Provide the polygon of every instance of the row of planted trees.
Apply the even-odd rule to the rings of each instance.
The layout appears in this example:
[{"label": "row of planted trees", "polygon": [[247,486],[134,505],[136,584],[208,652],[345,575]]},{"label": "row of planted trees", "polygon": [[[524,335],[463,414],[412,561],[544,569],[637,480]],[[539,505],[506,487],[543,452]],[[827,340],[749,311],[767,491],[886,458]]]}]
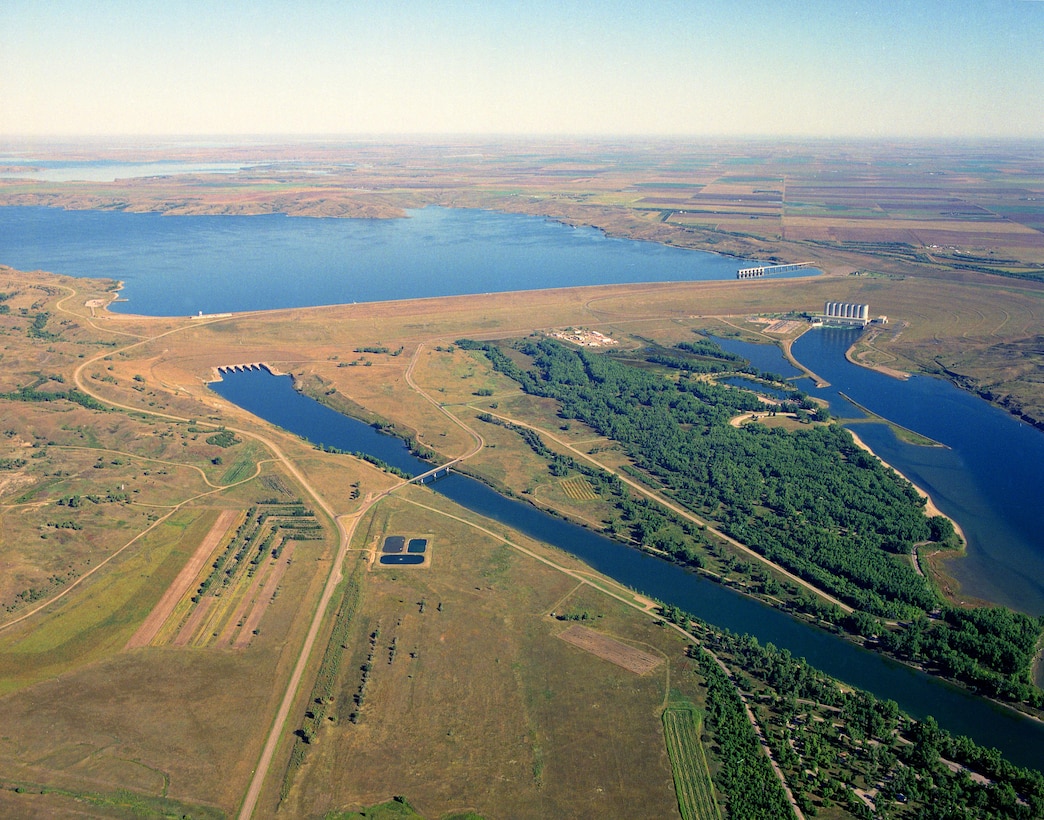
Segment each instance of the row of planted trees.
[{"label": "row of planted trees", "polygon": [[[895,703],[842,685],[782,648],[761,644],[754,638],[708,627],[685,613],[665,608],[665,616],[691,624],[702,641],[733,670],[734,682],[759,704],[757,711],[773,754],[784,770],[799,805],[807,814],[839,804],[858,817],[890,817],[894,814],[922,818],[1035,818],[1044,816],[1044,774],[1007,762],[996,749],[983,747],[968,738],[945,732],[931,716],[917,722],[902,713]],[[723,751],[723,767],[728,768],[726,749],[742,715],[738,695],[727,693],[732,684],[705,652],[693,646],[692,652],[701,654],[701,673],[707,679],[709,723]],[[723,772],[718,784],[729,796],[730,816],[754,817],[742,785]],[[739,789],[735,816],[732,790]]]}]

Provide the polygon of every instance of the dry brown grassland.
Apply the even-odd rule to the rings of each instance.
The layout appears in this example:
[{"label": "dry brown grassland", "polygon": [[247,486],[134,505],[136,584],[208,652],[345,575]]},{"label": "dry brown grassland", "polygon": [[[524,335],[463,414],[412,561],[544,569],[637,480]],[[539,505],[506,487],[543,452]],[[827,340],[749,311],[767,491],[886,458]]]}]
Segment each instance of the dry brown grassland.
[{"label": "dry brown grassland", "polygon": [[[301,196],[299,181],[260,190],[265,178],[224,181],[185,198],[185,186],[146,180],[80,190],[0,183],[0,202],[96,207],[123,200],[150,211],[393,215],[424,202],[538,213],[636,238],[819,264],[830,274],[816,279],[599,287],[266,312],[219,319],[151,319],[106,312],[109,283],[0,269],[7,313],[0,315],[0,390],[83,391],[103,403],[0,401],[0,799],[0,814],[126,816],[136,811],[237,812],[331,566],[339,528],[327,514],[351,516],[399,480],[352,458],[324,453],[224,402],[205,387],[221,366],[263,361],[311,394],[362,417],[383,419],[447,460],[469,452],[477,430],[484,446],[461,467],[499,487],[597,527],[607,516],[606,503],[553,476],[514,432],[476,419],[484,411],[547,430],[554,448],[592,454],[611,467],[625,462],[614,446],[574,420],[565,430],[553,403],[529,399],[479,357],[451,347],[457,338],[504,339],[567,326],[589,326],[631,345],[641,338],[667,345],[692,337],[692,329],[736,330],[753,339],[780,341],[753,317],[819,310],[825,300],[866,302],[889,322],[855,351],[863,364],[945,374],[1031,419],[1044,419],[1042,285],[953,267],[961,246],[976,266],[1028,271],[1044,260],[1034,233],[1044,224],[1029,205],[1001,214],[996,191],[972,172],[961,177],[961,206],[924,190],[929,158],[892,185],[873,169],[823,186],[797,173],[779,157],[731,169],[708,153],[633,172],[615,158],[585,157],[573,179],[548,175],[538,155],[473,174],[464,188],[416,185],[416,167],[381,165],[351,193],[334,178]],[[297,816],[371,804],[402,793],[429,818],[470,809],[492,816],[637,816],[664,817],[677,811],[659,717],[672,687],[701,702],[681,641],[633,608],[646,605],[585,570],[578,562],[467,513],[423,488],[407,488],[375,504],[355,532],[345,572],[363,562],[361,594],[329,718],[280,801],[281,779],[322,652],[314,653],[255,814]],[[125,647],[222,514],[243,518],[251,505],[274,496],[313,507],[324,526],[324,541],[298,541],[248,646],[219,645],[199,627],[196,644]],[[567,626],[549,613],[589,615],[588,625],[604,636],[664,660],[641,675],[558,638]],[[430,565],[367,571],[368,551],[384,534],[434,533]],[[353,704],[378,626],[377,650],[361,709]],[[929,241],[957,228],[966,244],[931,248]],[[229,448],[206,441],[223,427],[237,438]],[[380,344],[402,354],[356,354],[353,349]],[[245,614],[240,598],[215,604]],[[43,334],[32,335],[33,320],[44,312]],[[1019,182],[1028,191],[1040,183],[1032,174]],[[417,159],[439,169],[439,154]]]},{"label": "dry brown grassland", "polygon": [[[40,282],[52,289],[29,307],[50,312],[54,338],[29,338],[32,313],[4,316],[8,389],[35,384],[44,392],[80,388],[115,409],[97,410],[64,399],[42,402],[2,400],[11,435],[3,438],[4,455],[17,461],[0,502],[6,524],[1,559],[21,572],[4,577],[12,607],[0,623],[0,719],[0,784],[0,798],[16,812],[61,813],[74,800],[94,796],[90,816],[117,816],[149,809],[235,812],[329,562],[335,526],[327,520],[325,542],[300,542],[250,646],[238,649],[200,637],[186,646],[165,638],[131,650],[127,644],[222,514],[238,516],[262,498],[320,495],[340,514],[359,507],[348,488],[357,483],[363,499],[389,489],[397,480],[353,459],[321,453],[225,404],[204,387],[218,366],[262,360],[369,407],[448,456],[467,448],[470,437],[405,383],[405,369],[424,337],[411,327],[419,315],[432,325],[431,304],[382,306],[407,352],[371,367],[339,367],[338,352],[370,341],[374,315],[355,326],[351,309],[320,310],[305,327],[293,313],[237,318],[213,326],[159,319],[151,342],[148,321],[91,311],[92,283],[8,271],[0,289],[24,294]],[[666,696],[667,674],[638,676],[554,638],[559,622],[547,617],[547,606],[582,605],[618,641],[644,643],[647,630],[679,669],[687,668],[683,641],[626,614],[621,603],[599,592],[587,603],[579,563],[554,554],[570,575],[459,521],[403,501],[378,505],[385,529],[438,532],[432,566],[418,573],[385,570],[367,577],[358,630],[376,618],[402,626],[401,639],[426,643],[421,663],[403,678],[407,652],[391,668],[392,678],[376,675],[361,732],[386,731],[388,741],[365,747],[385,779],[342,778],[332,797],[320,774],[329,761],[313,754],[287,798],[286,816],[385,798],[405,790],[434,817],[462,801],[496,815],[521,798],[535,813],[598,812],[637,801],[659,817],[675,805],[657,711]],[[426,384],[461,368],[452,397],[466,403],[480,386],[503,391],[509,386],[471,355],[435,351],[430,372],[416,371]],[[486,304],[465,300],[436,323],[449,330],[518,329],[511,297]],[[410,634],[405,583],[442,607],[452,642],[440,651],[442,634]],[[345,755],[358,736],[337,737],[338,723],[322,738],[324,754]],[[402,763],[425,744],[446,754],[424,757],[427,773]],[[462,793],[445,771],[475,774],[476,794]],[[240,440],[229,448],[205,441],[223,426]],[[422,489],[414,491],[423,504],[453,508]],[[29,602],[16,597],[22,584],[41,594]],[[595,780],[590,796],[577,803],[575,789]],[[293,462],[294,474],[272,449],[273,444]],[[259,815],[278,810],[270,794]],[[355,686],[353,665],[341,686]],[[278,764],[268,784],[278,790]],[[238,483],[224,481],[234,466]]]},{"label": "dry brown grassland", "polygon": [[[211,149],[147,145],[88,146],[93,156],[123,160],[166,158],[262,163],[257,167],[218,177],[146,178],[104,183],[55,183],[14,179],[0,180],[0,203],[181,213],[283,213],[303,215],[396,217],[426,204],[485,208],[547,216],[569,224],[592,225],[614,235],[760,259],[813,262],[829,274],[863,273],[953,281],[993,291],[1013,287],[1039,318],[1039,287],[1044,280],[1044,166],[1038,144],[877,143],[847,144],[782,142],[700,143],[663,140],[644,143],[533,141],[495,143],[475,141],[444,145],[349,143],[300,144]],[[899,366],[942,373],[1030,420],[1044,423],[1044,377],[1040,370],[1041,327],[1014,316],[1010,325],[1003,311],[984,315],[985,327],[940,328],[930,322],[919,325],[933,336],[931,348],[885,343],[882,358]],[[54,146],[55,157],[83,158],[84,146]],[[1025,278],[1017,280],[977,276],[989,272]],[[975,323],[974,312],[954,311],[965,322]],[[827,298],[847,299],[841,287]],[[427,322],[417,321],[414,328],[424,334]],[[889,304],[879,312],[896,313]]]},{"label": "dry brown grassland", "polygon": [[[88,282],[9,272],[0,290],[19,292],[3,324],[7,390],[45,380],[39,390],[69,389],[77,382],[111,406],[131,409],[100,412],[66,401],[39,403],[5,401],[3,457],[25,460],[20,468],[4,472],[4,600],[10,608],[0,625],[4,737],[0,742],[0,777],[5,782],[78,791],[131,789],[234,812],[268,724],[241,716],[272,714],[332,547],[335,528],[328,520],[326,542],[301,542],[251,645],[245,650],[168,646],[123,650],[222,509],[243,511],[278,488],[307,501],[308,494],[268,445],[277,444],[312,488],[340,515],[357,508],[348,487],[358,482],[361,498],[388,490],[397,480],[350,458],[324,454],[224,403],[205,387],[219,366],[264,361],[326,399],[388,420],[448,460],[469,450],[472,439],[450,416],[481,432],[486,446],[465,466],[495,484],[597,527],[606,517],[604,503],[570,493],[510,430],[477,421],[480,411],[520,419],[610,463],[623,457],[581,423],[564,430],[552,403],[529,401],[482,359],[451,346],[458,337],[505,338],[554,327],[588,325],[632,345],[637,336],[670,345],[703,326],[770,338],[750,316],[813,308],[827,298],[869,302],[893,322],[867,349],[893,366],[911,367],[939,336],[982,340],[1023,333],[1040,321],[1040,300],[1017,282],[1001,288],[924,279],[857,277],[596,288],[281,311],[211,321],[128,318],[84,306],[99,291]],[[669,800],[671,787],[656,705],[664,696],[664,683],[626,681],[627,672],[556,639],[548,614],[578,582],[456,521],[408,503],[407,497],[434,507],[449,505],[418,489],[400,501],[381,501],[376,530],[438,533],[430,568],[368,573],[335,718],[296,778],[282,810],[288,814],[373,802],[402,791],[431,816],[474,805],[494,815],[517,798],[554,813],[589,785],[596,801]],[[401,619],[403,654],[375,673],[362,721],[352,725],[342,713],[359,682],[353,678],[374,623],[391,630]],[[426,764],[433,760],[483,787],[463,801]],[[56,339],[29,339],[30,316],[47,309]],[[380,342],[401,355],[365,354],[372,366],[342,366],[357,358],[352,349]],[[437,615],[462,619],[444,634],[459,636],[448,651],[434,630]],[[277,811],[279,756],[259,812]],[[227,449],[205,442],[222,425],[241,441]],[[610,696],[628,720],[597,721]],[[614,637],[647,628],[620,613]],[[349,757],[368,777],[334,778]],[[241,483],[226,487],[222,477],[242,461]],[[618,750],[638,741],[624,768],[613,762]],[[16,597],[26,588],[42,593],[32,604]],[[681,647],[674,647],[664,669],[681,662]],[[80,507],[57,503],[81,495]],[[613,783],[588,782],[613,772]],[[25,621],[12,621],[53,600]],[[630,725],[627,741],[615,728]]]},{"label": "dry brown grassland", "polygon": [[[671,685],[699,698],[681,637],[633,615],[624,604],[582,583],[590,573],[577,561],[460,510],[437,495],[418,489],[381,504],[357,533],[359,547],[391,534],[420,530],[439,533],[431,564],[427,569],[384,568],[367,576],[362,606],[352,629],[351,657],[325,729],[280,810],[290,816],[315,814],[334,806],[364,806],[403,792],[425,817],[440,817],[454,811],[473,810],[486,816],[565,817],[613,816],[623,810],[646,818],[670,816],[675,809],[670,770],[657,719]],[[568,625],[549,614],[583,610],[596,631],[667,662],[640,675],[556,638]],[[366,663],[371,665],[361,706],[354,701]],[[548,559],[563,569],[543,563],[507,541]]]}]

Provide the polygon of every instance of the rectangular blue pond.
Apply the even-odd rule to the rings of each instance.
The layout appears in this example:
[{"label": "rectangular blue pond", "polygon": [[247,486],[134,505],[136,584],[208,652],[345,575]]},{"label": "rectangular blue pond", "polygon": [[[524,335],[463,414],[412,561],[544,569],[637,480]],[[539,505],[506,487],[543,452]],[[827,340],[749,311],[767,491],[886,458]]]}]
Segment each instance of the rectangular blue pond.
[{"label": "rectangular blue pond", "polygon": [[426,557],[422,555],[400,554],[394,555],[383,555],[380,559],[380,563],[386,565],[418,565],[423,563]]}]

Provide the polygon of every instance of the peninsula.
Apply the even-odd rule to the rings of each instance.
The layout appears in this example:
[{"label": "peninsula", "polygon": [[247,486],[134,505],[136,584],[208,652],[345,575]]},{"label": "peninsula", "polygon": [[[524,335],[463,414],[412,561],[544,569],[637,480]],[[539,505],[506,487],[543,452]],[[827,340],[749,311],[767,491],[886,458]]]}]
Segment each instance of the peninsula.
[{"label": "peninsula", "polygon": [[[903,480],[864,452],[820,406],[714,344],[715,335],[787,345],[826,300],[871,304],[890,321],[859,342],[858,363],[903,371],[942,373],[1034,423],[1041,418],[1038,345],[1044,248],[1012,223],[990,229],[1007,253],[972,262],[894,243],[899,217],[838,216],[845,193],[781,171],[779,155],[756,151],[742,181],[719,163],[692,174],[671,150],[640,162],[624,150],[578,145],[567,176],[548,148],[500,150],[496,164],[461,168],[441,153],[359,147],[350,185],[318,147],[309,186],[278,164],[288,147],[265,148],[271,166],[216,180],[172,177],[86,184],[3,180],[0,204],[193,212],[393,217],[422,204],[519,210],[624,236],[780,261],[813,260],[823,277],[618,285],[175,317],[147,317],[110,310],[115,282],[0,268],[4,436],[0,441],[0,607],[0,811],[58,813],[87,805],[87,814],[293,817],[395,805],[424,817],[499,816],[527,805],[531,816],[617,816],[638,805],[647,816],[715,816],[751,805],[754,817],[828,812],[861,817],[875,800],[925,802],[917,784],[930,772],[947,800],[966,789],[1015,813],[1044,806],[1044,781],[975,743],[941,732],[935,718],[906,719],[895,704],[840,685],[779,649],[736,636],[593,569],[576,557],[457,504],[381,461],[300,437],[221,398],[209,385],[248,366],[290,375],[298,393],[397,436],[432,467],[442,465],[727,590],[736,591],[853,643],[882,651],[1034,714],[1043,704],[1030,676],[1040,620],[976,601],[962,604],[946,568],[959,559],[960,535]],[[880,526],[873,539],[818,504],[814,481],[837,479]],[[677,462],[684,442],[704,436],[729,457],[704,481]],[[777,405],[723,382],[739,374],[785,394]],[[842,545],[848,563],[798,548],[817,539]],[[920,226],[981,237],[981,219]],[[797,213],[792,197],[800,184],[822,204]],[[750,753],[759,762],[741,782],[729,774]],[[773,470],[810,495],[786,499]],[[810,451],[838,472],[800,470]],[[1037,724],[1025,717],[1016,724],[1032,750]],[[960,189],[997,197],[984,178]]]}]

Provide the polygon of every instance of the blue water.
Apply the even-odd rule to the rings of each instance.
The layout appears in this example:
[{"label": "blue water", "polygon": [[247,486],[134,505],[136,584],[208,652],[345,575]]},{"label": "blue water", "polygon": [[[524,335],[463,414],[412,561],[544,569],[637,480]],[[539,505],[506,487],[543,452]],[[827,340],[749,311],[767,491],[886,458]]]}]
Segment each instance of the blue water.
[{"label": "blue water", "polygon": [[[619,282],[728,279],[749,262],[651,244],[608,238],[596,230],[570,227],[527,216],[427,208],[399,221],[296,219],[280,216],[190,217],[30,208],[0,208],[0,263],[23,269],[45,269],[76,276],[104,277],[125,281],[126,310],[153,315],[178,315]],[[825,329],[806,334],[795,346],[796,357],[836,386],[822,391],[835,414],[856,419],[863,415],[838,395],[836,385],[871,410],[947,444],[948,450],[901,445],[882,425],[859,424],[857,431],[880,455],[933,495],[940,507],[964,527],[970,542],[968,557],[951,564],[967,591],[1033,613],[1044,612],[1044,547],[1033,517],[1044,482],[1044,437],[947,383],[921,377],[904,383],[852,366],[840,355],[852,332]],[[1004,749],[1014,760],[1043,766],[1044,729],[1025,729],[1002,711],[808,627],[718,586],[578,528],[557,534],[547,526],[572,526],[500,497],[480,484],[453,476],[434,485],[440,491],[537,537],[573,550],[605,573],[718,624],[786,646],[832,674],[896,700],[916,716],[931,711],[950,728]],[[338,415],[304,399],[327,414],[311,421],[315,441],[348,450],[364,450],[411,473],[422,471],[396,440],[372,433],[383,443],[363,446],[338,437]],[[304,403],[280,416],[286,403],[266,387],[249,389],[263,404],[249,409],[295,432],[304,417]],[[790,377],[798,374],[773,348],[759,345],[755,367]],[[272,377],[259,373],[227,376],[219,392],[256,375],[270,385]]]},{"label": "blue water", "polygon": [[424,555],[408,554],[397,554],[393,555],[382,555],[379,560],[379,563],[389,565],[416,565],[423,564],[425,560]]},{"label": "blue water", "polygon": [[[549,515],[524,502],[506,498],[479,482],[456,473],[427,486],[469,509],[576,556],[595,569],[640,592],[679,607],[712,624],[774,643],[843,681],[896,701],[904,710],[918,718],[932,713],[947,730],[968,735],[985,746],[996,746],[1014,763],[1044,769],[1044,726],[917,671],[877,655],[665,561],[627,547],[581,527]],[[401,451],[397,466],[416,476],[431,466],[411,456],[399,440],[381,434],[367,425],[334,412],[294,390],[289,377],[279,377],[257,370],[224,375],[224,381],[211,385],[220,395],[252,412],[314,442],[339,442],[344,449],[368,452],[388,461],[387,446],[390,442]]]},{"label": "blue water", "polygon": [[864,415],[838,394],[843,392],[868,410],[945,445],[931,448],[904,444],[885,425],[855,424],[852,428],[878,455],[927,492],[943,512],[956,519],[969,539],[968,556],[948,563],[947,568],[960,582],[963,592],[1037,615],[1044,613],[1044,529],[1041,525],[1040,507],[1044,492],[1044,437],[1041,432],[945,380],[917,375],[904,382],[847,362],[843,353],[857,337],[859,331],[823,328],[805,334],[792,346],[794,357],[832,384],[830,388],[810,389],[808,393],[828,399],[833,414],[852,418]]},{"label": "blue water", "polygon": [[610,238],[594,228],[575,228],[532,216],[434,207],[410,211],[408,219],[376,220],[289,217],[281,215],[239,216],[173,216],[101,211],[70,211],[38,207],[0,207],[0,263],[22,270],[41,269],[73,276],[110,278],[126,283],[114,310],[163,316],[242,311],[614,283],[727,279],[752,262],[647,242]]},{"label": "blue water", "polygon": [[[930,495],[942,512],[955,519],[964,531],[968,542],[967,555],[949,562],[946,569],[961,583],[961,592],[1035,615],[1044,614],[1044,533],[1038,512],[1044,490],[1044,436],[1037,430],[945,380],[920,375],[901,381],[850,363],[843,354],[859,335],[859,329],[817,328],[802,335],[791,348],[796,359],[832,384],[826,388],[814,388],[809,381],[801,381],[802,390],[828,401],[832,414],[841,419],[867,419],[865,414],[839,394],[843,393],[874,413],[947,446],[925,447],[902,443],[885,424],[859,423],[849,425],[874,452]],[[727,350],[750,359],[758,357],[757,368],[773,370],[773,359],[790,367],[776,346],[751,344],[732,339],[715,339]]]},{"label": "blue water", "polygon": [[741,377],[728,377],[719,380],[719,382],[774,398],[786,400],[795,398],[793,391],[787,391],[769,386],[753,380]]},{"label": "blue water", "polygon": [[432,466],[416,458],[405,448],[401,439],[380,433],[376,429],[350,418],[351,424],[344,424],[345,416],[293,390],[291,377],[274,377],[267,371],[259,369],[223,374],[222,381],[211,384],[212,389],[225,398],[276,425],[308,438],[313,443],[349,452],[364,452],[376,457],[412,476],[428,471]]},{"label": "blue water", "polygon": [[130,162],[107,160],[41,160],[10,155],[0,156],[0,167],[7,166],[32,169],[30,170],[0,171],[0,178],[21,179],[50,182],[86,181],[97,182],[111,182],[122,179],[191,174],[232,174],[244,170],[249,166],[239,163],[157,161],[151,162]]},{"label": "blue water", "polygon": [[804,372],[797,368],[785,357],[777,346],[769,344],[755,344],[730,337],[724,337],[712,336],[713,341],[727,351],[745,357],[758,371],[771,373],[781,376],[786,379],[791,379],[804,376]]}]

